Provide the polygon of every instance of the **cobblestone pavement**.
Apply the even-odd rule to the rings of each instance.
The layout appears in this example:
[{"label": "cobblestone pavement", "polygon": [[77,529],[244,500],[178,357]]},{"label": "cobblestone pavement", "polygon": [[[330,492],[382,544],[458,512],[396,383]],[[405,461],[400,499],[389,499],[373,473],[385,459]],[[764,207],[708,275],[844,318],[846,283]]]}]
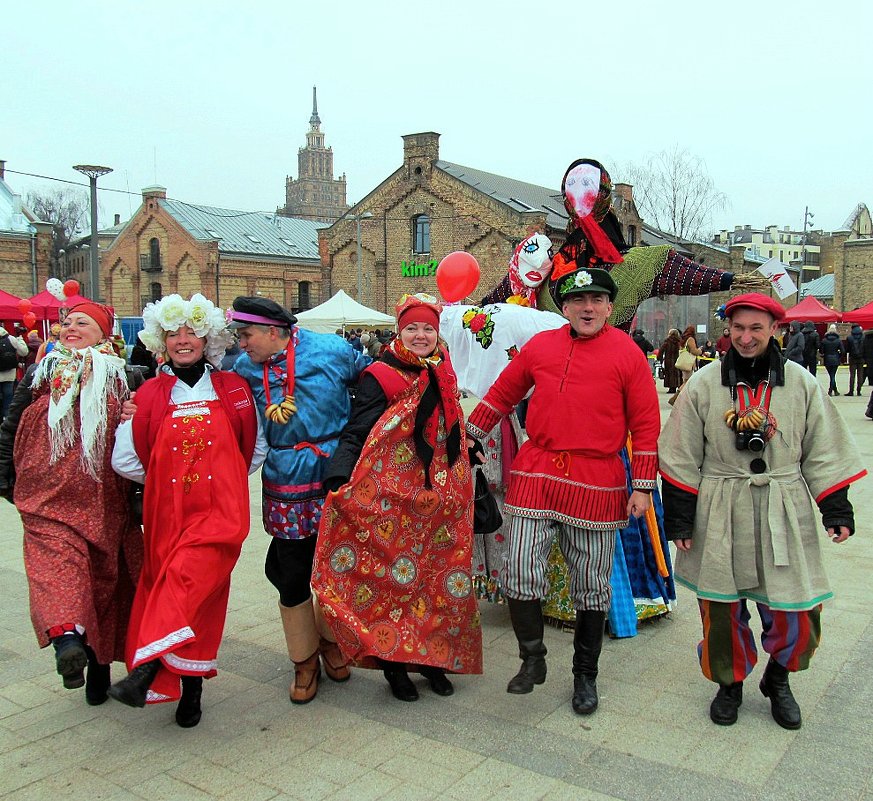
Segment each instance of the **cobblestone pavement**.
[{"label": "cobblestone pavement", "polygon": [[[306,706],[291,706],[287,697],[289,670],[274,593],[261,572],[267,540],[259,521],[258,475],[251,480],[253,526],[234,577],[219,676],[205,684],[203,721],[188,731],[174,725],[172,704],[135,711],[111,700],[97,708],[86,706],[82,691],[65,691],[54,671],[52,653],[38,650],[28,616],[27,587],[21,556],[21,524],[13,507],[0,500],[0,579],[3,589],[0,634],[0,799],[35,799],[273,799],[465,799],[774,799],[873,799],[870,756],[873,700],[873,643],[871,619],[873,484],[868,476],[851,490],[860,532],[845,545],[824,547],[837,598],[824,608],[822,645],[809,670],[791,681],[804,714],[804,727],[794,733],[782,729],[770,718],[768,701],[755,689],[762,667],[751,676],[737,726],[716,728],[707,717],[714,686],[701,677],[694,654],[700,627],[693,597],[681,589],[677,610],[666,619],[643,626],[635,639],[606,641],[601,662],[599,711],[586,719],[570,710],[572,636],[566,632],[547,630],[549,677],[528,696],[507,695],[504,685],[517,668],[516,648],[505,608],[482,604],[485,656],[484,676],[455,678],[456,695],[439,699],[424,686],[416,704],[394,701],[380,673],[357,670],[346,684],[323,683],[317,698]],[[865,396],[834,398],[867,457],[873,453],[873,422],[864,418]],[[661,388],[662,413],[670,412]]]}]

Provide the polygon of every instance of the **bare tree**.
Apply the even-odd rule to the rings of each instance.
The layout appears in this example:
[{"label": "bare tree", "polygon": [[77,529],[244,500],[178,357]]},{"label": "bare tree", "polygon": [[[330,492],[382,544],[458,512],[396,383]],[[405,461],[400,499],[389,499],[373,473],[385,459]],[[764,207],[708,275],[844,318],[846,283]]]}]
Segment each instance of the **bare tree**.
[{"label": "bare tree", "polygon": [[716,189],[701,158],[675,146],[671,149],[661,151],[650,156],[644,165],[630,163],[621,169],[622,180],[633,185],[635,202],[643,219],[662,231],[690,241],[700,239],[710,222],[713,213],[724,209],[728,205],[726,195]]},{"label": "bare tree", "polygon": [[74,234],[82,230],[90,210],[88,194],[71,188],[65,188],[42,192],[29,192],[26,197],[26,204],[38,219],[51,223],[53,227],[53,263],[57,265],[60,250],[67,248]]}]

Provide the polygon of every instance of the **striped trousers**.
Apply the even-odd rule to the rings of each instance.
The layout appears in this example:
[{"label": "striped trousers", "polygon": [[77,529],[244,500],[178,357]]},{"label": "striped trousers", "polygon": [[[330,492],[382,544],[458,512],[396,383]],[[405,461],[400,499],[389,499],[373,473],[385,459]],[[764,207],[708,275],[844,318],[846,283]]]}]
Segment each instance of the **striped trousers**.
[{"label": "striped trousers", "polygon": [[[724,685],[743,681],[751,672],[757,661],[755,638],[749,625],[750,615],[745,600],[727,603],[698,599],[704,637],[698,645],[698,654],[703,674],[712,681]],[[793,672],[807,669],[811,658],[819,644],[821,635],[820,615],[821,604],[810,610],[794,612],[773,609],[758,602],[757,607],[762,624],[761,644],[765,652],[786,669]]]},{"label": "striped trousers", "polygon": [[559,545],[566,561],[570,580],[569,593],[576,609],[609,611],[611,596],[610,578],[612,569],[616,534],[614,530],[595,530],[576,527],[551,519],[538,519],[512,515],[507,537],[507,547],[500,580],[507,597],[522,600],[543,599],[548,593],[546,574],[548,557],[554,537],[558,537]]}]

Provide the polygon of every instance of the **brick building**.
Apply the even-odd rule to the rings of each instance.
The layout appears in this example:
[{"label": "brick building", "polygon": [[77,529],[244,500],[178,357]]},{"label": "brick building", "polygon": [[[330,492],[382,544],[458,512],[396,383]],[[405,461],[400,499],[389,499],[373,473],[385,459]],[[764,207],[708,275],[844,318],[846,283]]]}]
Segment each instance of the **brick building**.
[{"label": "brick building", "polygon": [[[434,272],[437,263],[450,252],[461,250],[471,253],[480,264],[481,276],[475,299],[481,297],[502,279],[515,246],[530,233],[540,230],[552,239],[556,249],[565,239],[568,217],[559,191],[470,168],[440,159],[438,133],[424,132],[403,136],[403,164],[332,225],[319,231],[324,285],[330,294],[341,289],[367,305],[390,313],[401,294],[422,291],[437,294]],[[614,194],[615,209],[626,235],[637,239],[641,224],[629,185],[618,185]],[[362,284],[358,286],[357,257],[357,224],[361,228]]]},{"label": "brick building", "polygon": [[260,212],[248,212],[190,204],[167,198],[165,187],[150,187],[143,190],[143,203],[102,254],[101,270],[106,291],[106,302],[114,306],[119,316],[138,316],[145,303],[176,291],[185,297],[197,291],[220,305],[229,306],[234,296],[264,294],[295,310],[308,309],[321,295],[321,267],[318,253],[317,230],[324,224]]},{"label": "brick building", "polygon": [[313,87],[313,107],[306,136],[306,146],[298,150],[298,176],[296,180],[286,175],[286,204],[276,211],[283,215],[331,223],[349,209],[346,200],[346,174],[337,179],[333,178],[333,149],[325,146],[325,136],[320,129],[321,122],[317,109],[316,87]]},{"label": "brick building", "polygon": [[852,310],[873,301],[873,220],[866,204],[859,203],[838,231],[815,234],[821,251],[822,274],[834,273],[833,306],[840,311]]},{"label": "brick building", "polygon": [[0,289],[19,297],[31,297],[44,289],[45,282],[50,275],[52,247],[52,227],[50,223],[38,220],[23,203],[21,197],[5,182],[5,162],[0,160]]}]

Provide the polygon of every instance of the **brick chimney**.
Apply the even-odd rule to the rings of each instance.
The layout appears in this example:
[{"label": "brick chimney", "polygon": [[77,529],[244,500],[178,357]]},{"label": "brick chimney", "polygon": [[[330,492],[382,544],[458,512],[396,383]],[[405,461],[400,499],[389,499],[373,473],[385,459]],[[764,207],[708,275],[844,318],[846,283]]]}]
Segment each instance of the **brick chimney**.
[{"label": "brick chimney", "polygon": [[114,226],[116,226],[120,225],[120,214],[115,212],[114,217]]},{"label": "brick chimney", "polygon": [[430,176],[432,165],[439,157],[439,140],[440,134],[432,132],[424,132],[403,136],[404,148],[404,164],[408,177],[414,179]]},{"label": "brick chimney", "polygon": [[0,160],[0,180],[4,180],[5,178],[5,160]]}]

